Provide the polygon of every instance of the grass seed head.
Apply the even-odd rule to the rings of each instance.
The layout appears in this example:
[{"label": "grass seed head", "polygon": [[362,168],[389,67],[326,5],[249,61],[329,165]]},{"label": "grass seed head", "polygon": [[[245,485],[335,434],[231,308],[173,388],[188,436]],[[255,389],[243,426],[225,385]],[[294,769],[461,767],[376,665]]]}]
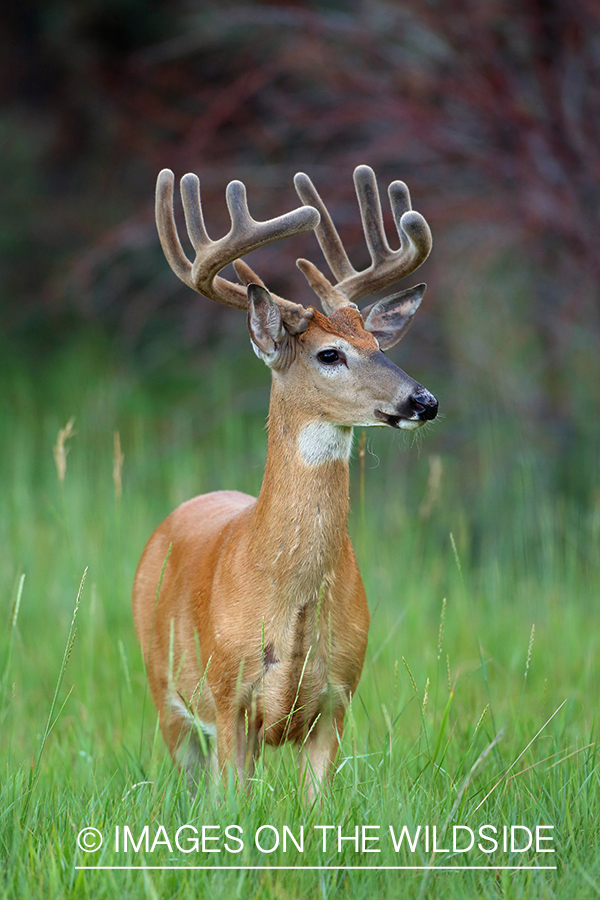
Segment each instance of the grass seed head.
[{"label": "grass seed head", "polygon": [[65,443],[77,433],[73,429],[75,417],[71,417],[64,428],[59,429],[57,437],[57,441],[53,449],[54,458],[57,470],[58,477],[60,482],[64,484],[66,472],[66,458],[68,451]]}]

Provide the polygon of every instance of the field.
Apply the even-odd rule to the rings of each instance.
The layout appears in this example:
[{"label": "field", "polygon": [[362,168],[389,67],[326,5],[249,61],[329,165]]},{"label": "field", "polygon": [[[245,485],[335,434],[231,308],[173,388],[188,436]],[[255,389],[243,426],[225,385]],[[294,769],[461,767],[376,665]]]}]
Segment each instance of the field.
[{"label": "field", "polygon": [[[477,414],[442,417],[416,441],[384,429],[369,433],[363,458],[354,446],[350,528],[373,614],[369,648],[360,688],[348,712],[337,774],[330,790],[313,807],[299,801],[292,750],[264,754],[249,796],[226,777],[192,797],[174,771],[158,730],[130,614],[130,589],[137,562],[149,533],[174,506],[195,494],[223,487],[257,493],[264,465],[269,376],[244,343],[231,354],[178,365],[126,367],[107,343],[86,336],[25,367],[16,349],[2,353],[0,412],[0,619],[0,892],[6,897],[162,897],[324,898],[328,897],[583,898],[600,896],[600,793],[596,730],[600,677],[598,662],[600,496],[590,496],[599,479],[592,450],[581,448],[567,486],[558,483],[550,449],[533,438],[526,423],[492,402]],[[101,850],[84,854],[76,838],[88,826],[105,836]],[[483,825],[509,831],[507,851],[478,836]],[[216,867],[207,871],[152,868],[85,871],[78,866]],[[191,827],[174,836],[183,824],[205,831],[205,850],[190,843]],[[413,370],[438,396],[448,410],[446,387]],[[416,843],[394,847],[404,825]],[[139,849],[122,850],[126,826]],[[72,435],[56,440],[73,416]]]}]

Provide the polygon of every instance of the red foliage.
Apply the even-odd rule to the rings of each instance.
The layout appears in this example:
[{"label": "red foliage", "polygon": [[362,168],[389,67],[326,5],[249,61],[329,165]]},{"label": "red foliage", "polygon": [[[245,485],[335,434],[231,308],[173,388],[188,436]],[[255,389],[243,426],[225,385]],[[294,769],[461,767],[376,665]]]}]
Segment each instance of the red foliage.
[{"label": "red foliage", "polygon": [[[66,237],[76,237],[72,220],[84,199],[91,216],[116,186],[128,198],[130,221],[93,249],[93,260],[109,260],[119,245],[125,250],[139,222],[138,240],[148,233],[150,184],[159,168],[169,164],[179,175],[190,169],[201,174],[209,224],[215,231],[226,226],[222,189],[232,176],[246,179],[256,216],[277,214],[295,202],[290,177],[297,168],[306,168],[326,195],[351,251],[364,255],[350,177],[352,167],[361,161],[373,165],[381,179],[403,177],[410,185],[416,205],[432,221],[435,237],[471,225],[473,241],[490,225],[495,237],[530,263],[561,297],[558,306],[578,309],[583,297],[600,293],[600,256],[596,247],[600,213],[600,6],[592,0],[477,0],[358,2],[336,12],[324,4],[284,3],[203,4],[196,13],[156,0],[146,6],[157,27],[133,28],[138,6],[132,1],[120,5],[121,19],[111,20],[117,7],[98,2],[86,11],[60,6],[63,24],[52,32],[36,31],[37,68],[50,73],[56,99],[47,98],[54,117],[53,138],[42,162],[51,194],[60,192]],[[268,253],[268,265],[277,289],[284,290],[300,246]],[[94,226],[88,223],[79,244],[89,245]],[[91,168],[99,175],[94,183],[82,176]],[[168,21],[169,38],[156,39]]]}]

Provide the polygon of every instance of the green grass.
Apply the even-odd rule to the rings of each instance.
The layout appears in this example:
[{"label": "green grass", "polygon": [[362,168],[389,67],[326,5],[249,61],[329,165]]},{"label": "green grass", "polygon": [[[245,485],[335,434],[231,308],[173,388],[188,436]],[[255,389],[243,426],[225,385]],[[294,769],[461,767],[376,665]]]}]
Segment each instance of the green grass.
[{"label": "green grass", "polygon": [[[130,587],[138,558],[152,529],[179,501],[224,486],[255,493],[260,485],[266,445],[267,374],[249,352],[166,379],[160,370],[141,376],[115,367],[105,349],[89,342],[58,354],[36,377],[4,357],[0,406],[0,617],[0,848],[2,892],[9,897],[307,897],[582,898],[600,895],[600,799],[595,723],[599,695],[598,506],[555,490],[547,454],[529,441],[520,425],[492,412],[475,430],[467,419],[439,421],[417,444],[389,431],[369,434],[362,506],[360,460],[353,460],[351,530],[373,617],[368,654],[358,694],[349,711],[334,785],[313,808],[299,804],[293,754],[289,749],[264,754],[249,799],[226,778],[192,798],[174,770],[157,729],[130,615]],[[448,847],[453,825],[483,826],[553,826],[555,853],[442,853],[394,851],[389,828],[437,826],[439,846]],[[79,871],[79,865],[353,866],[427,865],[495,865],[492,871],[157,871]],[[136,838],[147,824],[152,840],[161,824],[170,838],[184,824],[214,826],[220,853],[188,853],[159,844],[153,852],[115,852],[115,828],[127,825]],[[356,826],[378,826],[380,853],[356,852],[350,842],[321,849],[321,825],[334,825],[351,837]],[[259,852],[252,838],[262,824],[305,834],[305,848]],[[75,415],[64,483],[59,481],[52,453],[58,432]],[[89,825],[105,834],[102,850],[87,855],[77,848],[77,834]],[[122,497],[113,484],[113,432],[119,431],[124,455]],[[243,830],[244,850],[237,855],[224,850],[223,829],[234,824]],[[522,863],[557,866],[557,871],[502,870]]]}]

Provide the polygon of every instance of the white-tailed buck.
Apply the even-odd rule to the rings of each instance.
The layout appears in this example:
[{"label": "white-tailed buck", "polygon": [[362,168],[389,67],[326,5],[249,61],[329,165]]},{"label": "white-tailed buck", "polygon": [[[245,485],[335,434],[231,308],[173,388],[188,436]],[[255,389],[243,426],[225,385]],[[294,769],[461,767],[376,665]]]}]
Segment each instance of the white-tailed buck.
[{"label": "white-tailed buck", "polygon": [[[278,218],[259,223],[249,215],[244,184],[234,180],[226,189],[232,229],[221,240],[211,241],[204,227],[197,176],[188,173],[180,183],[188,235],[197,257],[190,264],[179,241],[173,214],[173,172],[163,169],[157,181],[156,216],[161,243],[170,266],[182,281],[208,298],[246,311],[253,350],[272,370],[267,460],[258,499],[232,490],[202,495],[182,504],[153,532],[139,564],[132,593],[135,624],[162,730],[174,760],[194,779],[198,767],[206,763],[211,742],[216,739],[219,767],[233,763],[241,777],[251,774],[258,747],[292,741],[300,746],[301,768],[311,793],[332,765],[342,733],[345,710],[358,684],[366,650],[369,614],[363,585],[347,531],[350,456],[353,426],[383,426],[414,430],[437,415],[437,399],[388,359],[384,352],[405,334],[426,290],[423,284],[382,299],[360,311],[356,303],[412,272],[426,259],[431,247],[430,229],[421,214],[412,211],[407,187],[397,180],[389,186],[389,198],[401,245],[397,251],[388,247],[375,177],[369,166],[359,166],[353,174],[371,265],[362,272],[352,267],[328,212],[309,177],[299,173],[294,181],[303,206]],[[297,263],[320,300],[325,314],[268,293],[260,278],[239,258],[263,245],[313,229],[335,280],[334,285],[306,259]],[[232,261],[243,286],[224,279],[217,274]]]}]

